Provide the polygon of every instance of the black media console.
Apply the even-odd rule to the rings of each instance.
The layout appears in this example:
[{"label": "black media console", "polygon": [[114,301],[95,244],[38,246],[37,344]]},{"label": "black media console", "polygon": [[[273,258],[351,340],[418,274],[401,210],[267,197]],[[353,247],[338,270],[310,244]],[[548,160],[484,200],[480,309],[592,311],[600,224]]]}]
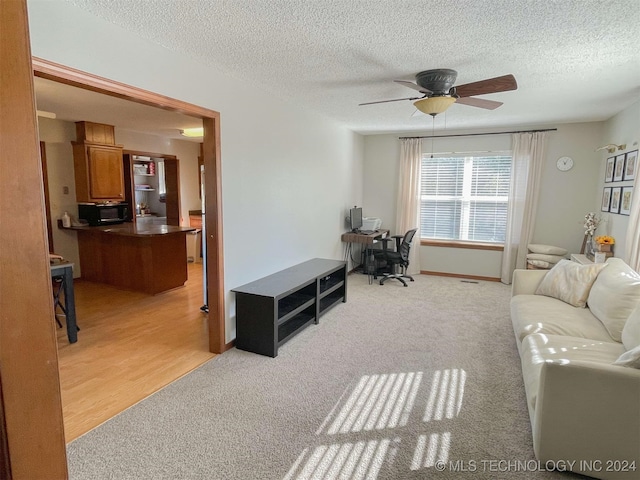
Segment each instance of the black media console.
[{"label": "black media console", "polygon": [[278,348],[311,323],[317,324],[321,315],[340,302],[346,302],[347,294],[347,279],[346,262],[341,261],[316,258],[231,290],[236,293],[236,337],[235,346],[240,349],[272,357],[277,357]]}]

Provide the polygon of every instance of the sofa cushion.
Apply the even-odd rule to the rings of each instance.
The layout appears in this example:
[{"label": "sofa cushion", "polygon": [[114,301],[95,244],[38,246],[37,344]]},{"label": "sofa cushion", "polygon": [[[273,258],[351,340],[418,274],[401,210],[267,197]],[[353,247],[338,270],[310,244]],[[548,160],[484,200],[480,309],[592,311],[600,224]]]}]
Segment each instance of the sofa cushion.
[{"label": "sofa cushion", "polygon": [[619,365],[633,368],[640,369],[640,345],[632,349],[623,353],[614,363],[614,365]]},{"label": "sofa cushion", "polygon": [[528,249],[530,252],[539,254],[556,255],[565,256],[568,252],[566,249],[559,247],[541,244],[529,244]]},{"label": "sofa cushion", "polygon": [[579,360],[610,364],[614,363],[625,350],[623,344],[567,336],[534,334],[526,337],[522,344],[522,367],[528,405],[531,413],[535,410],[542,364],[546,362],[569,362]]},{"label": "sofa cushion", "polygon": [[627,350],[630,350],[640,345],[640,303],[633,311],[625,323],[621,336],[622,342]]},{"label": "sofa cushion", "polygon": [[586,309],[574,307],[568,304],[553,298],[539,295],[526,295],[522,294],[511,297],[511,318],[519,346],[525,336],[535,333],[562,335],[585,338],[609,342],[614,342],[603,324]]},{"label": "sofa cushion", "polygon": [[536,294],[548,296],[561,300],[575,307],[585,307],[592,286],[600,271],[605,268],[608,264],[595,264],[583,265],[569,260],[563,259],[558,262],[548,273],[537,288]]},{"label": "sofa cushion", "polygon": [[640,301],[640,275],[633,270],[619,258],[610,258],[606,263],[607,267],[600,272],[590,291],[587,303],[591,311],[604,325],[615,340],[620,342],[623,328],[627,319]]}]

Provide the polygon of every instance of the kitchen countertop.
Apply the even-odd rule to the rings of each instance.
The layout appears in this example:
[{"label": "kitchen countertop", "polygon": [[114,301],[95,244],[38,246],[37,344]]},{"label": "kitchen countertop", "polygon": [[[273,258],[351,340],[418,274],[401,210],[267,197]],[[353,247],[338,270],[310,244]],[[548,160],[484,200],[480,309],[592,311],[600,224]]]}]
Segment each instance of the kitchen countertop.
[{"label": "kitchen countertop", "polygon": [[125,223],[121,224],[106,226],[73,226],[66,228],[71,230],[101,232],[108,234],[124,236],[143,237],[164,235],[190,232],[196,230],[196,228],[167,225],[148,224],[140,225],[136,225],[132,223]]}]

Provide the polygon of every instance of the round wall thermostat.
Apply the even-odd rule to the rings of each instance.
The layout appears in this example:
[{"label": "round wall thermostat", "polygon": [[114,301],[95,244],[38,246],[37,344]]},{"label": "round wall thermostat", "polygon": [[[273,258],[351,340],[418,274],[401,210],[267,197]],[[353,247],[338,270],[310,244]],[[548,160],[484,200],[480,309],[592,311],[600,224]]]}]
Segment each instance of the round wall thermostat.
[{"label": "round wall thermostat", "polygon": [[562,157],[557,160],[557,168],[561,171],[566,171],[570,170],[573,166],[574,163],[572,158],[568,157],[564,156],[566,157]]}]

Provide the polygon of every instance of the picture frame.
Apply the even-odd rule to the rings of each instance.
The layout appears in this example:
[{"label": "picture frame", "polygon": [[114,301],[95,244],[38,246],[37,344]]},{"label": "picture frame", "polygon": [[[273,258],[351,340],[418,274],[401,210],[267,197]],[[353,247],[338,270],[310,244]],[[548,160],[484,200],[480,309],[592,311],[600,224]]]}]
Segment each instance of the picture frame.
[{"label": "picture frame", "polygon": [[638,150],[634,150],[626,153],[625,157],[624,180],[634,180],[635,178],[637,168],[638,164]]},{"label": "picture frame", "polygon": [[614,182],[623,181],[624,172],[625,154],[622,154],[615,157],[615,164],[613,180]]},{"label": "picture frame", "polygon": [[605,171],[605,180],[604,178],[605,183],[608,183],[613,181],[615,162],[615,157],[609,157],[606,162]]},{"label": "picture frame", "polygon": [[601,211],[606,212],[608,212],[610,208],[611,198],[611,193],[612,187],[605,187],[603,190],[603,195],[602,200]]},{"label": "picture frame", "polygon": [[622,187],[612,187],[610,206],[609,212],[612,213],[619,213],[620,207],[620,199],[621,195]]},{"label": "picture frame", "polygon": [[620,208],[619,213],[623,215],[630,215],[631,208],[631,204],[633,192],[633,186],[625,186],[627,187],[622,187],[620,201]]}]

